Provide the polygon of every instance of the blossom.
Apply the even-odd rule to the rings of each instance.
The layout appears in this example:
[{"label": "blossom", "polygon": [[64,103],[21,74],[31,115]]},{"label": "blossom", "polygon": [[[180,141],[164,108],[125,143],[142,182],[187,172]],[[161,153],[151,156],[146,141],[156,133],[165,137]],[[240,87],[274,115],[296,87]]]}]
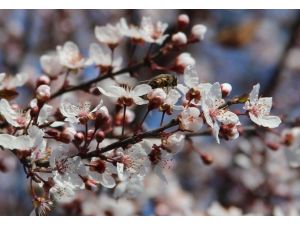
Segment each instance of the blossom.
[{"label": "blossom", "polygon": [[62,46],[57,46],[57,52],[60,62],[60,64],[64,66],[69,69],[79,69],[84,67],[84,63],[85,61],[81,54],[80,53],[78,46],[74,43],[70,41],[68,41]]},{"label": "blossom", "polygon": [[166,30],[168,26],[168,24],[167,23],[163,23],[160,21],[159,21],[155,24],[153,23],[151,18],[147,17],[143,17],[142,19],[141,26],[141,30],[146,33],[145,34],[146,36],[145,41],[151,43],[156,43],[160,45],[162,44],[169,35],[165,34],[164,36],[164,33]]},{"label": "blossom", "polygon": [[167,182],[167,180],[164,174],[163,173],[163,169],[165,168],[169,168],[172,160],[173,154],[171,154],[167,151],[155,143],[155,139],[154,141],[144,140],[141,144],[148,156],[150,161],[153,168],[154,173],[162,180],[165,182]]},{"label": "blossom", "polygon": [[68,203],[72,201],[76,196],[76,192],[74,191],[78,190],[76,186],[72,183],[61,179],[62,178],[54,177],[54,182],[55,182],[54,186],[50,188],[49,192],[57,202],[62,203]]},{"label": "blossom", "polygon": [[105,105],[104,107],[102,99],[99,104],[93,109],[91,111],[91,103],[89,102],[85,102],[81,104],[77,105],[74,105],[69,102],[62,102],[60,108],[62,115],[66,117],[65,121],[72,123],[77,123],[81,122],[84,123],[89,119],[95,119],[95,113],[99,111],[101,113],[108,114],[108,111]]},{"label": "blossom", "polygon": [[102,43],[99,44],[93,43],[90,45],[89,52],[89,56],[91,57],[87,60],[86,65],[94,64],[98,66],[103,69],[108,69],[112,67],[117,67],[121,66],[123,58],[115,53],[114,52],[114,56],[112,50],[106,45]]},{"label": "blossom", "polygon": [[105,44],[109,45],[112,48],[116,47],[121,41],[123,36],[117,26],[114,26],[110,24],[105,25],[107,26],[96,26],[95,29],[95,35],[98,41]]},{"label": "blossom", "polygon": [[173,153],[177,153],[179,151],[183,149],[185,141],[185,137],[184,135],[179,133],[176,133],[169,136],[165,139],[163,141],[163,147],[167,149],[169,151]]},{"label": "blossom", "polygon": [[122,105],[130,106],[134,103],[138,105],[148,104],[148,101],[140,97],[147,94],[152,90],[152,89],[150,85],[144,84],[140,84],[142,85],[138,85],[132,89],[133,88],[127,87],[120,87],[115,85],[106,87],[98,87],[98,88],[102,94],[115,100],[117,100],[118,103]]},{"label": "blossom", "polygon": [[202,96],[203,96],[208,92],[212,85],[209,83],[200,83],[199,77],[196,70],[194,66],[190,65],[185,68],[183,77],[184,81],[183,80],[184,85],[182,84],[178,84],[177,87],[185,96],[185,98],[187,101],[192,103],[196,105],[200,105]]},{"label": "blossom", "polygon": [[200,111],[198,108],[194,107],[189,107],[181,112],[179,116],[180,125],[180,129],[184,131],[187,131],[196,132],[200,130],[203,124],[203,120],[201,116],[200,118]]},{"label": "blossom", "polygon": [[207,32],[207,28],[206,26],[201,24],[196,24],[198,25],[194,25],[192,28],[191,32],[192,38],[194,38],[196,40],[203,40],[204,38],[205,33]]},{"label": "blossom", "polygon": [[213,133],[218,143],[220,142],[219,139],[219,133],[220,127],[218,123],[219,122],[226,125],[232,124],[234,126],[233,127],[240,124],[238,116],[232,112],[226,109],[225,109],[221,107],[225,104],[225,100],[222,97],[222,93],[220,84],[216,81],[211,87],[205,96],[203,96],[202,103],[202,108],[206,122],[213,130]]},{"label": "blossom", "polygon": [[131,38],[134,43],[144,43],[146,40],[146,35],[144,31],[139,27],[131,25],[129,27],[125,18],[121,18],[117,26],[119,30],[122,34],[123,35],[127,37]]},{"label": "blossom", "polygon": [[14,76],[7,76],[7,74],[5,73],[0,73],[0,90],[6,89],[11,90],[9,89],[14,89],[17,87],[23,86],[27,81],[28,81],[29,77],[27,73],[19,73]]},{"label": "blossom", "polygon": [[150,164],[146,153],[143,147],[140,143],[137,143],[128,148],[123,151],[118,151],[118,155],[120,158],[120,163],[118,163],[117,167],[121,167],[120,166],[124,167],[124,170],[122,176],[130,177],[139,176],[145,176],[145,175],[149,168]]},{"label": "blossom", "polygon": [[25,113],[20,110],[16,110],[11,107],[9,103],[6,99],[1,99],[0,102],[0,113],[8,123],[15,127],[26,127],[30,120],[30,111],[28,111]]},{"label": "blossom", "polygon": [[67,151],[63,148],[64,146],[63,145],[59,145],[59,146],[53,149],[49,160],[50,166],[53,170],[52,174],[53,174],[54,179],[59,180],[59,181],[64,183],[68,183],[74,187],[74,188],[79,189],[84,187],[84,184],[79,174],[83,173],[83,172],[85,168],[83,163],[82,162],[80,157],[76,156],[77,157],[72,157],[72,153],[71,151]]},{"label": "blossom", "polygon": [[261,126],[272,128],[278,127],[281,122],[281,120],[278,116],[274,116],[270,115],[270,111],[272,106],[272,97],[262,97],[260,98],[258,97],[260,86],[258,83],[257,85],[253,86],[253,90],[251,92],[249,96],[249,100],[245,103],[244,109],[248,111],[249,113],[250,119],[255,123]]},{"label": "blossom", "polygon": [[105,161],[101,160],[98,158],[92,158],[92,159],[89,166],[89,170],[86,171],[86,175],[90,177],[98,183],[107,188],[111,188],[115,187],[116,183],[112,175],[115,174],[117,174],[117,170],[115,166],[112,165],[112,164]]},{"label": "blossom", "polygon": [[63,70],[63,66],[60,61],[60,59],[57,53],[58,52],[50,52],[50,53],[42,55],[40,58],[40,63],[43,70],[46,74],[52,77],[54,77],[60,74]]},{"label": "blossom", "polygon": [[39,128],[35,126],[31,126],[28,130],[28,135],[14,136],[15,135],[4,134],[0,134],[0,144],[3,148],[11,150],[15,149],[22,150],[29,150],[33,148],[36,148],[41,149],[45,147],[45,142],[43,138],[43,131],[39,129]]}]

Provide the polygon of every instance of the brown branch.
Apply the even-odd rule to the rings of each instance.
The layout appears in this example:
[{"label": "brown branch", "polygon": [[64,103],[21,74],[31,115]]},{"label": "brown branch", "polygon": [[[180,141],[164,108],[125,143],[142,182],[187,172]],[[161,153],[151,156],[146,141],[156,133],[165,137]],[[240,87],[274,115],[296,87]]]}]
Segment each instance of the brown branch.
[{"label": "brown branch", "polygon": [[161,132],[167,129],[178,125],[179,123],[179,121],[174,119],[167,124],[159,128],[132,136],[120,141],[118,141],[109,145],[98,150],[93,151],[88,153],[81,156],[83,158],[87,158],[96,157],[102,154],[103,153],[116,149],[116,148],[125,147],[131,144],[134,144],[140,142],[145,138],[158,137],[160,136]]}]

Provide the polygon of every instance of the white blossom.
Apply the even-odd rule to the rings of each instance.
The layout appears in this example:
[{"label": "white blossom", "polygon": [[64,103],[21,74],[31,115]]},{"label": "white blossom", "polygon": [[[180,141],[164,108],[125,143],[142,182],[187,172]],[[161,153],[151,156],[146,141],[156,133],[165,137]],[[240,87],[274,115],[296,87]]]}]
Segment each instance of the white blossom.
[{"label": "white blossom", "polygon": [[270,128],[275,128],[279,126],[281,122],[281,119],[277,116],[270,115],[270,111],[272,106],[272,97],[258,97],[259,93],[260,85],[258,84],[253,87],[253,89],[249,95],[249,99],[245,104],[244,109],[246,109],[249,113],[250,119],[255,123],[261,126],[262,126]]},{"label": "white blossom", "polygon": [[99,42],[106,44],[112,47],[113,46],[117,46],[121,41],[123,36],[117,26],[114,26],[110,24],[105,25],[107,26],[96,26],[95,29],[95,35]]},{"label": "white blossom", "polygon": [[94,113],[98,111],[107,115],[108,113],[106,106],[103,106],[103,101],[101,100],[99,104],[93,109],[91,109],[91,103],[89,102],[85,102],[81,104],[77,105],[74,105],[67,101],[62,102],[60,108],[62,115],[66,117],[65,120],[66,121],[72,123],[79,123],[80,121],[80,119],[86,119],[86,118],[90,119],[94,119]]},{"label": "white blossom", "polygon": [[147,17],[143,17],[141,23],[141,29],[145,34],[145,41],[151,43],[156,43],[160,45],[162,44],[169,35],[163,33],[167,30],[168,24],[166,23],[162,23],[161,21],[157,21],[157,23],[155,24],[153,23],[151,18]]},{"label": "white blossom", "polygon": [[203,124],[203,120],[201,116],[200,118],[200,111],[198,108],[194,107],[189,107],[181,112],[179,116],[180,124],[180,128],[185,131],[187,131],[196,132],[200,130]]},{"label": "white blossom", "polygon": [[183,45],[187,44],[187,35],[186,37],[185,33],[181,32],[178,32],[172,35],[172,42],[173,42],[177,45]]},{"label": "white blossom", "polygon": [[60,62],[60,64],[64,66],[69,69],[79,69],[84,67],[85,61],[85,60],[80,53],[78,46],[74,43],[70,41],[68,41],[62,46],[57,46],[57,52]]},{"label": "white blossom", "polygon": [[8,101],[5,99],[1,99],[0,102],[0,113],[8,123],[15,127],[26,127],[30,120],[30,111],[28,111],[25,113],[20,110],[16,110],[12,108]]},{"label": "white blossom", "polygon": [[138,85],[132,89],[133,88],[125,87],[114,86],[102,87],[98,87],[98,88],[102,94],[115,100],[119,103],[123,105],[130,106],[134,103],[138,105],[148,104],[148,101],[140,97],[147,94],[152,90],[152,89],[150,85],[144,84],[140,84],[142,85]]},{"label": "white blossom", "polygon": [[185,137],[184,135],[179,133],[175,133],[166,138],[163,142],[163,146],[168,149],[171,153],[176,153],[182,150],[184,146],[185,141]]},{"label": "white blossom", "polygon": [[61,65],[60,59],[57,53],[58,52],[50,52],[50,53],[42,55],[40,58],[40,63],[43,70],[47,75],[55,77],[56,76],[62,73],[63,69],[63,65]]},{"label": "white blossom", "polygon": [[1,73],[0,76],[0,90],[7,89],[15,89],[16,87],[20,87],[24,85],[28,80],[29,79],[29,75],[26,73],[19,73],[14,76],[7,76],[7,74],[5,73]]},{"label": "white blossom", "polygon": [[202,104],[202,108],[206,122],[213,130],[213,134],[219,144],[219,133],[220,127],[219,123],[227,125],[229,124],[238,125],[240,124],[238,116],[232,112],[221,107],[224,105],[225,101],[222,97],[221,87],[219,83],[217,82],[212,85],[210,89],[204,97],[203,95]]},{"label": "white blossom", "polygon": [[90,163],[89,170],[86,171],[86,175],[90,177],[98,183],[107,188],[111,188],[115,187],[116,183],[114,177],[113,179],[113,174],[117,174],[117,170],[115,166],[108,162],[101,160],[97,158],[93,158]]}]

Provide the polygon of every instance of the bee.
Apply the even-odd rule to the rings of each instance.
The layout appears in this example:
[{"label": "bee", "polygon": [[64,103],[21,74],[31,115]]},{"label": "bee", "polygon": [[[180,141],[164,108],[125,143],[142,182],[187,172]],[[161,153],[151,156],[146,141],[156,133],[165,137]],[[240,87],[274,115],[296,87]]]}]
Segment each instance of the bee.
[{"label": "bee", "polygon": [[177,86],[177,79],[175,75],[167,74],[161,74],[156,76],[147,83],[153,88],[166,88],[173,87]]}]

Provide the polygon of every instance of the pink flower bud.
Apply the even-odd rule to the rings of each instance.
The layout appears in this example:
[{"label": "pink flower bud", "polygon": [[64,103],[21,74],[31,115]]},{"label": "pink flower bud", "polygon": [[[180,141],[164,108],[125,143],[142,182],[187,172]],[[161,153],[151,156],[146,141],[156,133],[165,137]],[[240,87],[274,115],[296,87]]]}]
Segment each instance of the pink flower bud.
[{"label": "pink flower bud", "polygon": [[37,86],[44,85],[42,84],[49,85],[50,83],[50,78],[48,76],[44,75],[40,77],[39,78],[37,81]]},{"label": "pink flower bud", "polygon": [[183,74],[186,67],[190,65],[195,65],[195,59],[190,55],[192,54],[188,53],[184,52],[186,53],[182,53],[178,56],[177,57],[175,61],[175,66],[173,67],[174,71],[178,72],[179,73]]},{"label": "pink flower bud", "polygon": [[191,31],[192,39],[197,41],[205,39],[204,38],[204,36],[207,30],[207,27],[206,26],[201,24],[198,24],[193,26]]},{"label": "pink flower bud", "polygon": [[100,130],[96,133],[96,137],[95,135],[97,142],[101,143],[104,139],[105,137],[105,133],[101,130]]},{"label": "pink flower bud", "polygon": [[209,165],[213,163],[213,158],[210,154],[201,152],[200,155],[201,158],[204,164]]},{"label": "pink flower bud", "polygon": [[182,32],[178,32],[172,36],[172,41],[175,45],[179,46],[187,44],[187,39],[186,35]]},{"label": "pink flower bud", "polygon": [[157,108],[159,108],[163,103],[167,96],[164,90],[160,88],[157,88],[148,93],[147,97],[149,101],[148,109],[149,108],[151,110]]},{"label": "pink flower bud", "polygon": [[37,88],[36,93],[36,95],[37,99],[43,102],[44,102],[50,99],[51,94],[50,89],[51,88],[47,85],[41,85]]},{"label": "pink flower bud", "polygon": [[189,25],[190,21],[190,19],[188,15],[186,14],[180,14],[177,19],[177,24],[179,28],[179,29],[183,29],[184,28],[188,25]]},{"label": "pink flower bud", "polygon": [[83,133],[81,132],[77,132],[74,136],[74,140],[76,143],[77,144],[81,144],[83,141],[85,137]]},{"label": "pink flower bud", "polygon": [[224,98],[228,96],[229,96],[230,92],[231,94],[232,86],[228,83],[222,83],[221,86],[222,93],[222,97]]}]

